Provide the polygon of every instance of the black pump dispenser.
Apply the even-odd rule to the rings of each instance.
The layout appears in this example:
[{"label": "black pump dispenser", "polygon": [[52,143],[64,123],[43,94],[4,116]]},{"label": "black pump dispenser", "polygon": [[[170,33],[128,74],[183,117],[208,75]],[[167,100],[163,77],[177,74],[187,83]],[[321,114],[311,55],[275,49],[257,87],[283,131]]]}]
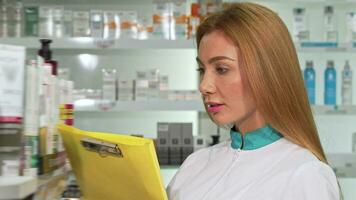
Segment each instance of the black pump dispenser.
[{"label": "black pump dispenser", "polygon": [[50,49],[50,43],[53,41],[49,39],[40,39],[41,45],[42,45],[40,50],[38,51],[38,55],[39,55],[44,58],[45,61],[51,60],[52,56],[52,53]]},{"label": "black pump dispenser", "polygon": [[40,39],[41,45],[42,45],[40,50],[38,51],[38,55],[42,57],[44,60],[44,62],[50,64],[52,67],[52,75],[57,75],[57,68],[58,64],[57,61],[53,60],[52,59],[52,51],[50,49],[50,43],[52,43],[52,40],[48,39]]}]

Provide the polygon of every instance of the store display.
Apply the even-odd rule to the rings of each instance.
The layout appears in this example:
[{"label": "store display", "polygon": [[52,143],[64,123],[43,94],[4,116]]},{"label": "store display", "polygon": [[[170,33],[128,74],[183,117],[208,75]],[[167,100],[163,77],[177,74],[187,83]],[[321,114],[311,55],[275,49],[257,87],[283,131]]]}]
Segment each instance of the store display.
[{"label": "store display", "polygon": [[334,67],[334,61],[329,60],[328,62],[327,60],[327,66],[324,73],[324,104],[327,105],[336,105],[336,71]]},{"label": "store display", "polygon": [[316,96],[315,85],[316,79],[315,75],[315,71],[313,65],[313,61],[307,61],[306,63],[306,67],[304,71],[304,79],[310,104],[314,105],[315,103],[315,94]]},{"label": "store display", "polygon": [[[16,168],[17,174],[35,177],[39,174],[50,173],[64,165],[65,156],[61,138],[55,126],[57,123],[80,127],[85,128],[93,118],[102,117],[108,130],[121,128],[121,121],[110,125],[113,115],[121,116],[129,113],[122,130],[128,129],[129,134],[138,127],[156,124],[149,121],[163,116],[166,120],[166,111],[173,107],[174,116],[178,112],[198,112],[198,123],[179,123],[157,122],[156,151],[160,165],[175,165],[168,168],[178,168],[185,158],[194,151],[207,147],[210,143],[212,133],[201,128],[206,125],[200,122],[202,108],[194,106],[202,100],[196,85],[187,87],[190,80],[177,83],[178,77],[183,75],[181,69],[166,69],[167,64],[177,61],[168,54],[171,48],[177,56],[181,52],[196,51],[194,40],[199,23],[206,17],[229,4],[210,0],[195,2],[180,0],[153,0],[152,4],[135,5],[121,6],[123,2],[113,3],[112,7],[105,4],[89,4],[82,8],[73,4],[77,1],[52,4],[49,2],[43,5],[34,1],[16,1],[2,0],[0,4],[0,43],[20,43],[27,46],[26,50],[29,60],[24,68],[25,78],[23,96],[25,103],[22,107],[11,96],[2,94],[0,100],[0,121],[22,123],[16,134],[3,134],[16,129],[0,128],[0,161],[14,159],[17,164],[5,164],[7,173]],[[281,16],[288,16],[285,21],[293,37],[300,62],[305,62],[303,73],[306,89],[314,114],[331,115],[339,121],[354,115],[355,102],[353,88],[353,67],[355,63],[352,53],[356,46],[356,16],[353,4],[348,1],[335,4],[331,2],[310,4],[306,1],[302,4],[291,4],[284,8],[285,2],[274,2],[275,10]],[[79,66],[71,57],[83,53],[96,54],[102,63],[94,70],[80,74],[93,79],[94,84],[85,85],[85,81],[78,81]],[[34,41],[38,38],[52,38],[56,58],[52,59],[50,45],[51,41],[42,40],[42,46],[37,60],[33,60]],[[154,114],[148,119],[146,124],[128,122],[131,116],[153,110]],[[316,120],[323,146],[328,145],[327,131],[329,127],[319,123],[319,116]],[[0,80],[3,73],[12,78],[13,70],[8,67],[8,63],[0,60]],[[147,55],[152,57],[151,49],[157,52],[157,60],[149,58],[142,63],[130,62],[130,56],[135,55],[138,61]],[[12,105],[24,111],[23,116],[16,114],[12,117],[4,117],[4,112],[8,112]],[[0,92],[6,90],[18,83],[0,81]],[[111,101],[111,114],[100,109],[106,100]],[[73,102],[79,100],[85,105],[94,105],[75,110]],[[352,136],[352,151],[356,153],[356,132]],[[350,130],[345,128],[342,137],[350,138]],[[77,189],[69,188],[68,192],[80,196]],[[119,65],[115,57],[127,56]],[[200,127],[193,132],[200,134],[192,136],[193,127]],[[186,56],[186,60],[194,61],[195,57]],[[162,41],[163,40],[183,40],[190,39],[193,41]],[[340,145],[336,144],[332,150],[339,150]],[[16,59],[22,59],[22,54],[16,54]],[[79,119],[74,122],[74,112]],[[76,81],[76,89],[70,77]],[[338,175],[346,177],[342,170]],[[4,152],[10,150],[15,152],[11,154]],[[350,173],[351,168],[347,168],[346,174]],[[173,76],[171,70],[178,70]],[[132,41],[132,39],[152,41]],[[353,125],[345,124],[354,130]],[[86,42],[93,41],[94,46]],[[22,72],[16,70],[16,76]],[[327,116],[321,116],[321,122]],[[14,89],[10,94],[17,94]],[[5,104],[3,99],[10,99]],[[166,71],[169,75],[160,74]],[[303,47],[303,43],[311,44]],[[192,67],[181,64],[185,68]],[[14,37],[24,37],[19,40]],[[139,134],[148,137],[146,133]],[[162,48],[165,52],[160,55]],[[325,62],[327,66],[324,72]]]}]

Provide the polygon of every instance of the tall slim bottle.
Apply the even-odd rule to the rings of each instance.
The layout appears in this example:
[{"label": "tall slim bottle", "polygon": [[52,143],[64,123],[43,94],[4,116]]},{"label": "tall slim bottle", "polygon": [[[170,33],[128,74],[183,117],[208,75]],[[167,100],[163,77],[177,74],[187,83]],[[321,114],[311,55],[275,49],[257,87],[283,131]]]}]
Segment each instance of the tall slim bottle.
[{"label": "tall slim bottle", "polygon": [[327,67],[324,73],[324,83],[325,87],[324,92],[324,104],[327,105],[336,105],[336,71],[334,65],[334,61],[330,60],[328,61],[327,62]]},{"label": "tall slim bottle", "polygon": [[341,90],[342,96],[342,104],[345,105],[352,105],[352,80],[353,76],[352,75],[352,71],[350,66],[349,61],[346,61],[344,68],[342,72],[342,92]]},{"label": "tall slim bottle", "polygon": [[306,67],[304,71],[304,77],[305,87],[306,87],[309,100],[310,104],[315,105],[315,71],[313,65],[313,61],[307,61],[306,63]]}]

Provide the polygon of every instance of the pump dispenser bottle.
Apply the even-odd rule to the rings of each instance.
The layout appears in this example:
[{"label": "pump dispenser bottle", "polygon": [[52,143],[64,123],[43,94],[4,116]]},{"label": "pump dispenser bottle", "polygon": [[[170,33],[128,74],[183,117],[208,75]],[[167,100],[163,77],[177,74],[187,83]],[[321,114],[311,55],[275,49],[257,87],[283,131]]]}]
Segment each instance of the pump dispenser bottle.
[{"label": "pump dispenser bottle", "polygon": [[38,51],[38,55],[44,59],[44,63],[47,63],[51,65],[52,69],[52,75],[57,75],[57,65],[58,65],[57,61],[53,60],[52,59],[52,51],[50,49],[50,43],[53,41],[49,39],[40,39],[41,45],[42,45],[40,50]]},{"label": "pump dispenser bottle", "polygon": [[306,67],[304,71],[304,78],[305,86],[307,90],[308,97],[310,104],[315,105],[315,81],[316,83],[315,71],[313,65],[313,61],[307,61],[306,63]]},{"label": "pump dispenser bottle", "polygon": [[350,66],[349,61],[346,61],[342,73],[342,92],[341,90],[342,98],[342,104],[345,105],[352,105],[352,95],[353,97],[352,90],[352,71]]},{"label": "pump dispenser bottle", "polygon": [[324,89],[325,87],[324,94],[324,104],[327,105],[336,105],[336,71],[334,65],[334,61],[330,60],[328,61],[327,62],[327,68],[325,69],[324,78]]}]

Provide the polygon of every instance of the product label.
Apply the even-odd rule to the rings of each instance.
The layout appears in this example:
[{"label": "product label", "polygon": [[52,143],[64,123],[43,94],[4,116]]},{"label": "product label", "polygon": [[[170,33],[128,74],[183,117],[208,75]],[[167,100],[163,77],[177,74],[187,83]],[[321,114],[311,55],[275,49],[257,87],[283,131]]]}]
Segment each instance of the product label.
[{"label": "product label", "polygon": [[13,123],[22,123],[23,113],[23,106],[24,84],[24,69],[25,51],[24,47],[9,45],[0,45],[0,109],[0,122]]}]

